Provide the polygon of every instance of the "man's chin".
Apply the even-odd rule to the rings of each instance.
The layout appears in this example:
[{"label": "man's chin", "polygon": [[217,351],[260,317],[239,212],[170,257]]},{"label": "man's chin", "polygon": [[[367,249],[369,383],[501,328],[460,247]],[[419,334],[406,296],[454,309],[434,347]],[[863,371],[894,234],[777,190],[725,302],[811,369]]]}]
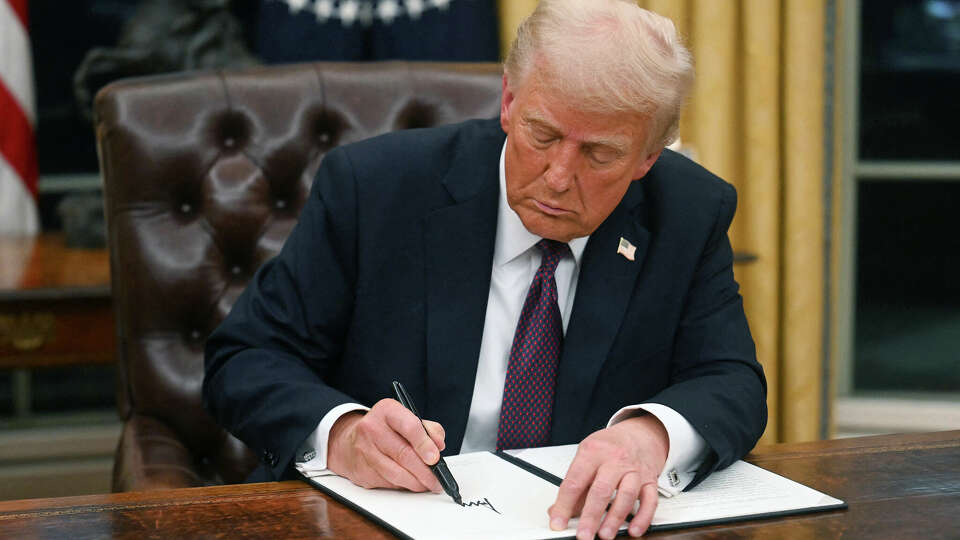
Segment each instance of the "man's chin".
[{"label": "man's chin", "polygon": [[533,234],[548,239],[564,242],[568,242],[572,239],[577,237],[569,222],[560,217],[552,216],[536,211],[528,211],[523,213],[528,215],[520,215],[521,221],[526,229]]}]

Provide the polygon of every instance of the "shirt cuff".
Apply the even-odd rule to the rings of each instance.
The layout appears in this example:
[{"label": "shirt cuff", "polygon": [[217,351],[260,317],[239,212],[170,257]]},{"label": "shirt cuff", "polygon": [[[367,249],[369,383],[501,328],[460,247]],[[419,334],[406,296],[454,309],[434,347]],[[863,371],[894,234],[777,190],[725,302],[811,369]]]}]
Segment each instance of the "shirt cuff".
[{"label": "shirt cuff", "polygon": [[626,419],[648,413],[656,417],[663,425],[669,437],[668,455],[662,471],[658,479],[658,491],[662,496],[671,497],[681,492],[694,478],[697,470],[707,455],[707,446],[704,440],[684,417],[668,406],[654,403],[645,403],[622,408],[608,421],[607,428]]},{"label": "shirt cuff", "polygon": [[355,411],[370,411],[368,407],[354,403],[345,403],[331,409],[321,420],[317,427],[297,449],[295,463],[296,469],[306,476],[319,476],[336,474],[327,469],[327,458],[329,433],[335,422],[343,415]]}]

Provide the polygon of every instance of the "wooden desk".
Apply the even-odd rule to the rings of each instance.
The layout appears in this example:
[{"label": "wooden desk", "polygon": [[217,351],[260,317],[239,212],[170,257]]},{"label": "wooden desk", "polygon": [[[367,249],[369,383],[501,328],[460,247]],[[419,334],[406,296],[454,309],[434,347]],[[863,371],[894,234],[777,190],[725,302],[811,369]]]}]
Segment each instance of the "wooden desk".
[{"label": "wooden desk", "polygon": [[110,292],[109,255],[106,249],[72,249],[65,246],[62,235],[46,234],[35,237],[0,237],[0,351],[0,368],[27,368],[68,365],[113,363],[115,344]]},{"label": "wooden desk", "polygon": [[[808,515],[713,526],[650,534],[656,538],[782,538],[786,539],[871,538],[923,539],[956,538],[960,532],[960,431],[938,433],[888,436],[769,446],[757,450],[748,457],[751,462],[847,501],[850,509]],[[228,538],[392,538],[387,532],[305,484],[295,481],[78,497],[0,502],[0,538],[34,538],[68,536],[73,539],[114,537],[141,538],[223,537]]]}]

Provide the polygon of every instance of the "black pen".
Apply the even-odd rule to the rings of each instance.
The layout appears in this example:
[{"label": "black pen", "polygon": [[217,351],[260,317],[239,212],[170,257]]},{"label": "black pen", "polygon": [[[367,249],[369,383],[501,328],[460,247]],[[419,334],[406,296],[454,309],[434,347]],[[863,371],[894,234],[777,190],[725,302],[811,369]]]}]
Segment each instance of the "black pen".
[{"label": "black pen", "polygon": [[[462,499],[460,495],[458,485],[448,468],[443,458],[441,456],[435,465],[428,465],[438,480],[444,491],[458,504],[462,505]],[[420,421],[425,431],[429,435],[423,422],[411,398],[401,383],[397,381],[393,381],[393,387],[398,400],[402,405],[413,413]]]}]

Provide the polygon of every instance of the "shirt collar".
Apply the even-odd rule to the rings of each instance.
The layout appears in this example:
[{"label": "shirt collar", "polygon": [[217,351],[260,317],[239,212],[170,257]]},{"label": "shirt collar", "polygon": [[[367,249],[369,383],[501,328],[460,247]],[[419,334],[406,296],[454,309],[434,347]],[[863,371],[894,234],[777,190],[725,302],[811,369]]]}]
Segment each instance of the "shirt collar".
[{"label": "shirt collar", "polygon": [[[516,212],[510,207],[507,200],[505,178],[505,157],[506,139],[501,150],[499,166],[499,178],[500,188],[499,192],[498,215],[494,260],[494,265],[501,266],[511,261],[531,248],[542,238],[532,233],[526,229]],[[579,267],[589,236],[572,239],[568,244],[573,255],[577,266]]]}]

